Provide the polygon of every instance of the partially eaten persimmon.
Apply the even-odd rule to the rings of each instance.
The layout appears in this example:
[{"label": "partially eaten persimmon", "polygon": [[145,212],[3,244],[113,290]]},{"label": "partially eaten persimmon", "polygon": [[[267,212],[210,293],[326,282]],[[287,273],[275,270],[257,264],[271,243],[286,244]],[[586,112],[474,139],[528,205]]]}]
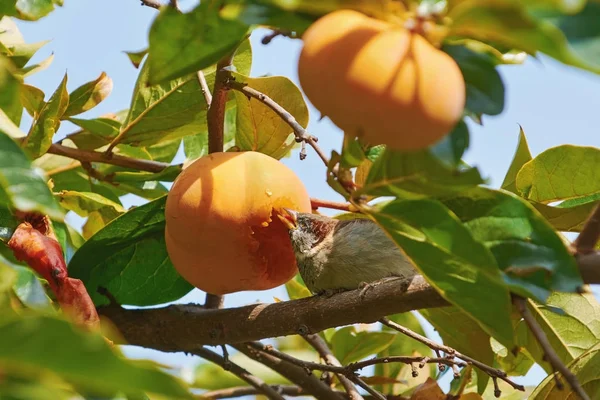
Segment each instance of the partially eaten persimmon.
[{"label": "partially eaten persimmon", "polygon": [[193,162],[178,176],[168,196],[166,207],[166,225],[165,234],[168,253],[175,268],[186,280],[201,290],[214,294],[224,294],[247,290],[265,290],[284,284],[297,273],[297,267],[287,228],[276,215],[279,209],[288,208],[303,212],[311,212],[310,199],[304,185],[294,172],[279,161],[258,152],[212,153]]}]

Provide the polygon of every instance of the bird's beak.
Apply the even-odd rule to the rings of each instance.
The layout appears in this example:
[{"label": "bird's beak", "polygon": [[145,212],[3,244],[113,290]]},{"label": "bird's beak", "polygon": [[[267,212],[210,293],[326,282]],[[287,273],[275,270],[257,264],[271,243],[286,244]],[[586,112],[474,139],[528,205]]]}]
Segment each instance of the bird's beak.
[{"label": "bird's beak", "polygon": [[297,218],[298,212],[287,208],[282,208],[280,212],[277,212],[277,216],[289,230],[292,230],[297,229]]}]

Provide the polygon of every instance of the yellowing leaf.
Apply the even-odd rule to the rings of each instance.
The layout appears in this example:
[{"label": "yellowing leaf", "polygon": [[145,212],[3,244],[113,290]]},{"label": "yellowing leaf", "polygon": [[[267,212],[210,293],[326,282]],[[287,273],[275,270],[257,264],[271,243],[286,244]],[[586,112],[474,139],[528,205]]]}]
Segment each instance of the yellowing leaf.
[{"label": "yellowing leaf", "polygon": [[[282,158],[295,146],[295,141],[292,128],[277,114],[273,110],[257,99],[248,97],[239,91],[235,91],[235,97],[237,105],[236,132],[236,145],[242,150],[258,151],[278,159]],[[263,93],[281,106],[291,114],[301,126],[306,127],[309,119],[308,109],[301,93],[297,86],[286,77],[279,76],[260,78],[252,78],[234,73],[236,81],[246,84],[251,88]]]},{"label": "yellowing leaf", "polygon": [[102,72],[100,76],[95,80],[87,83],[74,90],[69,96],[69,104],[61,119],[82,113],[94,107],[104,100],[111,92],[113,87],[113,82],[111,78],[107,76],[105,72]]}]

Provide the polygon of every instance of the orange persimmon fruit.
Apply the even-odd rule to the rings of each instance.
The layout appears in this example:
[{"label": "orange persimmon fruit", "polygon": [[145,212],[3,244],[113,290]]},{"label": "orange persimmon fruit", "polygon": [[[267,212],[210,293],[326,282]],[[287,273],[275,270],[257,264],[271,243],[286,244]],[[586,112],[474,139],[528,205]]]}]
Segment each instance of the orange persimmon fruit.
[{"label": "orange persimmon fruit", "polygon": [[453,129],[462,116],[466,95],[464,78],[456,62],[446,53],[435,47],[422,36],[403,27],[369,17],[357,11],[343,9],[326,14],[310,26],[303,35],[303,45],[298,64],[298,74],[301,87],[308,98],[320,112],[347,133],[357,135],[373,145],[385,144],[394,149],[408,151],[423,149],[436,143]]},{"label": "orange persimmon fruit", "polygon": [[165,213],[166,221],[165,236],[168,253],[175,268],[183,278],[201,290],[218,295],[247,290],[265,290],[284,284],[297,273],[297,266],[287,229],[275,214],[282,208],[289,208],[303,212],[311,212],[310,198],[302,182],[293,171],[279,161],[261,153],[249,151],[214,153],[198,159],[186,167],[176,179],[168,195]]}]

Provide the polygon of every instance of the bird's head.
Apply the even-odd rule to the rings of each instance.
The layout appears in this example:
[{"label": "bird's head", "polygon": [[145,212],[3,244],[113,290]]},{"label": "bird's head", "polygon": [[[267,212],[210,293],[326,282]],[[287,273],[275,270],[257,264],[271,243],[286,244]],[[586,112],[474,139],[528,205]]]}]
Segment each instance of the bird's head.
[{"label": "bird's head", "polygon": [[306,253],[319,243],[323,241],[332,231],[338,221],[327,217],[315,214],[298,212],[284,207],[277,215],[284,225],[288,228],[291,241],[296,254]]}]

